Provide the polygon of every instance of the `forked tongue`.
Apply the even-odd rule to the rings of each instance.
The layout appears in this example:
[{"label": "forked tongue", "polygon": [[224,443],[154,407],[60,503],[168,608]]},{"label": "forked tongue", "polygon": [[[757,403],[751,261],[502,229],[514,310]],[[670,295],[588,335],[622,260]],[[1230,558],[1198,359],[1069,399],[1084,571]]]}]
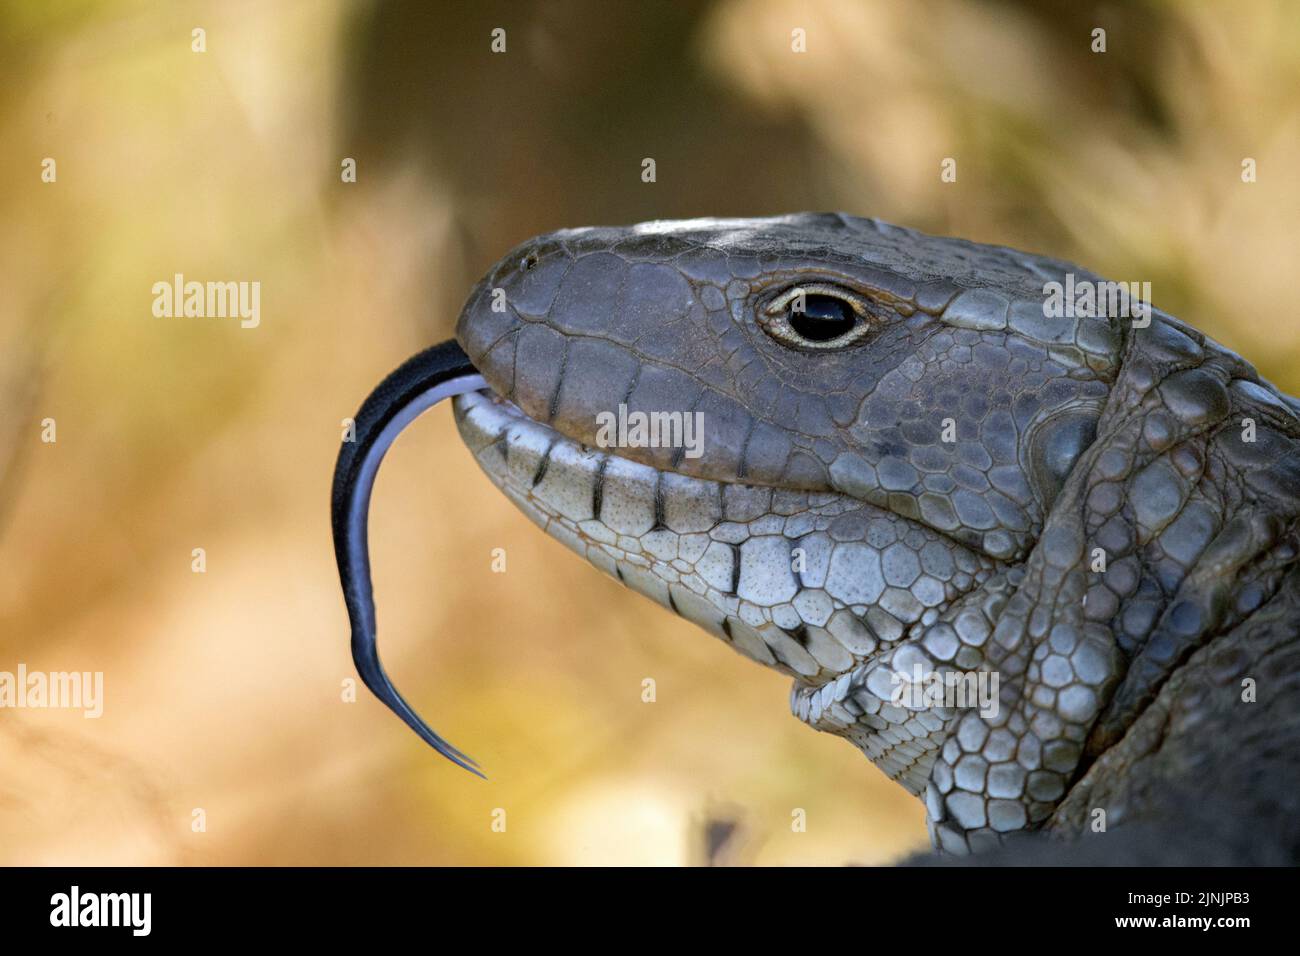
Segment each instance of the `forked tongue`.
[{"label": "forked tongue", "polygon": [[334,474],[332,494],[332,524],[336,556],[344,596],[351,623],[351,646],[354,663],[365,685],[425,741],[450,761],[483,778],[476,762],[433,731],[398,692],[383,669],[377,649],[376,618],[368,552],[368,511],[374,480],[383,457],[402,430],[424,411],[455,395],[486,388],[485,381],[453,339],[416,354],[384,379],[371,393],[355,416],[354,431],[342,443]]}]

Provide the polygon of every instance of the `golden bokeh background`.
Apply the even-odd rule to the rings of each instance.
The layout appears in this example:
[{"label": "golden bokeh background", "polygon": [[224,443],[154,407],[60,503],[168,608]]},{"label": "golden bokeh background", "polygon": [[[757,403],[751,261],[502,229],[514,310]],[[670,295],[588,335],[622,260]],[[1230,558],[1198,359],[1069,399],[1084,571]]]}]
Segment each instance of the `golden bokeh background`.
[{"label": "golden bokeh background", "polygon": [[[1115,279],[1152,282],[1155,302],[1243,353],[1287,391],[1300,389],[1300,332],[1291,298],[1300,224],[1300,5],[1285,1],[1105,3],[974,0],[628,3],[102,2],[0,5],[0,669],[103,671],[104,717],[57,710],[0,709],[0,862],[30,864],[884,864],[925,845],[922,808],[842,740],[813,732],[788,714],[788,684],[591,569],[531,526],[481,477],[442,407],[408,430],[380,472],[370,534],[385,660],[398,685],[433,725],[481,761],[492,779],[480,782],[436,757],[368,694],[342,699],[352,668],[329,531],[328,490],[342,425],[377,381],[410,354],[449,335],[469,284],[512,244],[552,228],[664,218],[834,209],[1068,258]],[[261,325],[243,330],[235,319],[154,318],[151,287],[179,272],[189,279],[261,282]],[[642,158],[657,160],[657,183],[640,182]],[[492,28],[506,29],[507,52],[489,51]],[[495,547],[507,549],[508,573],[490,571]],[[957,159],[957,182],[939,180],[943,158]],[[344,157],[357,160],[357,183],[340,181]],[[1093,28],[1106,28],[1107,52],[1091,52]],[[807,53],[791,52],[793,29],[806,30]],[[1259,181],[1242,183],[1244,158],[1256,160]],[[42,420],[56,420],[57,442],[41,442]],[[191,571],[193,548],[206,550],[207,572]],[[57,181],[41,181],[45,158],[56,159]],[[645,677],[657,682],[655,703],[640,698]],[[193,29],[205,30],[206,52],[192,51]]]}]

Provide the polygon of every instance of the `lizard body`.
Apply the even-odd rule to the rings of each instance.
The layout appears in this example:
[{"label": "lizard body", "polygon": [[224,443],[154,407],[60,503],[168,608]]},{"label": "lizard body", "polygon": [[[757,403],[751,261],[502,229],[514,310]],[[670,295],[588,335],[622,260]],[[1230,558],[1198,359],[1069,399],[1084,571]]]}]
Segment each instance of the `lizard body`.
[{"label": "lizard body", "polygon": [[[1300,783],[1300,568],[1300,404],[1263,381],[1247,362],[1166,313],[1132,301],[1134,316],[1058,314],[1044,307],[1049,283],[1105,288],[1102,278],[1065,262],[834,213],[760,219],[707,219],[561,231],[529,241],[504,257],[469,295],[456,336],[486,388],[465,389],[453,401],[461,435],[490,479],[539,526],[595,565],[754,659],[793,677],[792,711],[812,727],[845,737],[925,804],[933,842],[945,852],[995,851],[1008,835],[1041,830],[1067,835],[1091,832],[1102,810],[1108,825],[1136,828],[1173,806],[1193,807],[1199,784],[1213,785],[1226,813],[1270,819],[1278,831],[1262,842],[1223,837],[1229,859],[1292,858],[1300,844],[1278,780]],[[599,422],[613,412],[697,416],[703,429],[697,457],[676,444],[608,446]],[[924,705],[897,695],[921,674],[986,680],[992,699]]]}]

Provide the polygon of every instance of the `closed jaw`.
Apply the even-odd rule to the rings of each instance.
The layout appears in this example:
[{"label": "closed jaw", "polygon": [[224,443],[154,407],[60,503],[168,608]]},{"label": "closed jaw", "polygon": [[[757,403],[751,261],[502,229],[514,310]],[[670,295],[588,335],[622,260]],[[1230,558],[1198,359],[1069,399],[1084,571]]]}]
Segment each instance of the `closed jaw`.
[{"label": "closed jaw", "polygon": [[[611,450],[591,448],[527,417],[511,403],[486,390],[456,397],[454,407],[460,434],[487,475],[536,525],[599,568],[763,664],[797,678],[791,702],[795,715],[821,729],[850,737],[914,793],[922,789],[932,753],[940,744],[944,720],[934,713],[911,713],[889,702],[889,673],[921,663],[929,670],[978,668],[982,657],[973,641],[983,642],[991,622],[974,611],[983,628],[970,625],[971,609],[986,606],[983,587],[1000,579],[998,562],[913,521],[839,493],[790,490],[688,477],[622,458]],[[952,624],[966,607],[960,630]]]}]

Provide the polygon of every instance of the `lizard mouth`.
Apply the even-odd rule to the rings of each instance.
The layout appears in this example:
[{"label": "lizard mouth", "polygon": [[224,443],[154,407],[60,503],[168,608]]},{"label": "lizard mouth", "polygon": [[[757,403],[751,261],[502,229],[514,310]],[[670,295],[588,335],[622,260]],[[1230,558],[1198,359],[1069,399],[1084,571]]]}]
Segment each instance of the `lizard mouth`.
[{"label": "lizard mouth", "polygon": [[343,443],[335,470],[331,514],[340,578],[351,624],[353,659],[366,686],[440,754],[476,774],[476,764],[428,726],[391,683],[379,659],[367,544],[367,514],[376,471],[398,433],[422,411],[451,396],[460,433],[490,479],[547,533],[620,580],[709,631],[751,658],[794,677],[791,707],[804,722],[855,742],[886,773],[916,795],[923,789],[954,713],[946,703],[895,697],[896,678],[925,670],[969,675],[984,662],[981,650],[1019,572],[916,521],[841,492],[791,488],[682,475],[591,446],[532,418],[497,393],[455,342],[447,342],[412,357],[377,386],[355,416],[355,437]]},{"label": "lizard mouth", "polygon": [[615,448],[593,448],[527,416],[519,407],[489,389],[457,395],[453,404],[459,432],[488,478],[541,529],[602,570],[756,660],[797,679],[796,694],[814,691],[873,661],[939,622],[944,614],[999,572],[1002,564],[914,520],[838,492],[814,492],[689,477],[628,459]]}]

